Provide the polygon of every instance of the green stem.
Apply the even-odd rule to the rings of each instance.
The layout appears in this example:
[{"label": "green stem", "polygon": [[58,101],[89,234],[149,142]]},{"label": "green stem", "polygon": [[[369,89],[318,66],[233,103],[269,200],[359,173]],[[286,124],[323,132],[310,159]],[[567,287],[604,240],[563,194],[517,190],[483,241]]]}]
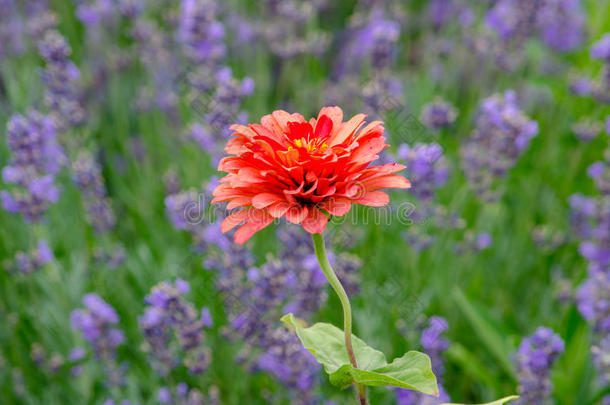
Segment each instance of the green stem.
[{"label": "green stem", "polygon": [[[322,234],[312,234],[315,252],[320,265],[329,283],[338,296],[342,305],[344,318],[344,324],[345,344],[349,360],[354,368],[358,368],[357,363],[352,344],[352,319],[351,306],[346,292],[331,266],[326,251],[324,241]],[[365,385],[360,384],[356,384],[356,389],[358,398],[360,405],[368,405]]]}]

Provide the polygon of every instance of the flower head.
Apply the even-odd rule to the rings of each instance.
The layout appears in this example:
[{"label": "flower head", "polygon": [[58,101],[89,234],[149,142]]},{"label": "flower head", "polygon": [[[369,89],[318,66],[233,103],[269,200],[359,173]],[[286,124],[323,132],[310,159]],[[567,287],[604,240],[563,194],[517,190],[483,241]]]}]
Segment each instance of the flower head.
[{"label": "flower head", "polygon": [[219,170],[228,172],[215,189],[213,203],[228,202],[227,209],[243,208],[229,215],[222,223],[222,231],[226,232],[243,223],[235,234],[235,243],[242,244],[258,231],[266,227],[276,218],[286,217],[289,222],[302,225],[309,233],[322,233],[326,227],[329,215],[342,216],[350,210],[352,203],[376,207],[385,206],[389,201],[389,195],[379,190],[383,188],[410,188],[410,182],[394,172],[402,170],[405,166],[393,163],[376,166],[369,166],[386,146],[382,122],[375,121],[362,128],[365,117],[364,113],[357,115],[343,123],[343,111],[338,107],[324,107],[316,118],[306,121],[302,115],[279,110],[262,118],[261,124],[235,125],[230,128],[235,131],[225,150],[231,156],[221,159]]},{"label": "flower head", "polygon": [[533,335],[523,339],[519,347],[516,357],[517,374],[519,381],[519,390],[521,397],[518,404],[543,404],[549,397],[552,391],[552,385],[550,377],[551,368],[557,359],[564,351],[564,341],[550,329],[545,327],[539,327]]}]

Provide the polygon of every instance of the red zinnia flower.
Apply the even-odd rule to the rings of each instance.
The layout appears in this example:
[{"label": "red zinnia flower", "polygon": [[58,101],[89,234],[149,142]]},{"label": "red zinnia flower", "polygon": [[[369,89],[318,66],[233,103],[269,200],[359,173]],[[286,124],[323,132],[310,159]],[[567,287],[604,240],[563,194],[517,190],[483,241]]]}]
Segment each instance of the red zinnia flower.
[{"label": "red zinnia flower", "polygon": [[222,223],[221,230],[226,232],[243,223],[235,234],[235,243],[242,244],[256,232],[269,225],[274,219],[284,216],[290,223],[301,224],[308,233],[323,233],[328,220],[327,214],[341,216],[349,212],[352,203],[378,207],[386,205],[389,201],[389,196],[378,189],[387,188],[410,188],[409,180],[394,173],[406,167],[395,163],[373,167],[369,165],[387,145],[383,136],[384,128],[381,121],[375,121],[360,129],[366,116],[361,113],[343,123],[343,111],[338,107],[323,107],[316,119],[305,120],[302,115],[279,110],[263,117],[260,124],[234,125],[230,128],[235,131],[225,150],[231,156],[221,159],[218,170],[227,172],[214,192],[212,203],[228,201],[227,209],[244,208],[229,215]]}]

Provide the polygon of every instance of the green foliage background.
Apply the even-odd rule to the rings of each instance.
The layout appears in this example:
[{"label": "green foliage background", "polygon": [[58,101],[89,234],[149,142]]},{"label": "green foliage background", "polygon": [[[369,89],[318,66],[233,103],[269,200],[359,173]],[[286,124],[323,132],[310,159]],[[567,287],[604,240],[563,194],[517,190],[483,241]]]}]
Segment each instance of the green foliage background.
[{"label": "green foliage background", "polygon": [[[429,250],[418,254],[400,237],[405,225],[362,225],[366,237],[352,252],[363,258],[362,293],[353,299],[356,334],[392,359],[411,349],[419,349],[417,329],[421,316],[437,314],[448,318],[451,347],[447,354],[446,386],[455,402],[483,402],[516,392],[516,381],[510,357],[521,339],[541,325],[551,326],[566,341],[566,351],[554,369],[555,403],[562,405],[592,405],[602,396],[589,355],[589,329],[573,304],[557,301],[559,285],[554,274],[561,274],[576,286],[586,274],[586,263],[578,254],[576,241],[569,240],[567,197],[574,193],[596,194],[592,181],[586,175],[586,167],[601,158],[609,138],[604,134],[588,144],[576,140],[570,126],[584,116],[604,119],[610,109],[588,99],[574,97],[568,90],[569,74],[545,75],[537,67],[550,55],[539,43],[527,45],[528,64],[517,72],[503,73],[492,69],[476,76],[466,54],[453,55],[444,62],[452,74],[439,81],[432,79],[424,50],[415,61],[407,62],[406,55],[398,55],[406,109],[419,115],[422,105],[440,94],[460,110],[456,127],[439,134],[437,140],[444,148],[453,168],[449,183],[437,194],[440,202],[463,215],[469,230],[490,232],[494,240],[493,247],[478,254],[456,255],[455,243],[464,239],[464,230],[435,229],[425,224],[415,224],[438,238]],[[62,199],[51,208],[46,226],[30,227],[17,217],[0,210],[0,260],[9,260],[39,237],[46,237],[56,254],[57,262],[30,276],[16,276],[0,270],[0,403],[53,404],[100,403],[107,395],[101,383],[101,369],[93,362],[87,362],[82,377],[72,378],[67,367],[49,377],[31,361],[30,346],[38,342],[50,353],[66,354],[82,339],[70,329],[69,315],[87,292],[95,291],[117,309],[128,344],[120,347],[120,358],[129,362],[128,384],[122,396],[142,405],[155,403],[158,387],[185,380],[197,387],[218,386],[225,404],[265,404],[264,392],[283,390],[269,375],[248,373],[236,366],[233,359],[240,347],[223,339],[219,331],[223,323],[222,300],[213,290],[213,273],[201,269],[202,258],[189,250],[189,236],[174,230],[164,213],[162,176],[169,167],[177,169],[186,186],[197,186],[213,173],[207,158],[195,144],[182,142],[181,131],[159,113],[135,114],[131,104],[142,81],[141,66],[111,77],[100,108],[91,112],[86,126],[70,135],[93,140],[104,150],[103,173],[119,220],[115,231],[107,240],[97,241],[84,219],[79,193],[68,177],[62,179]],[[540,133],[506,179],[504,196],[495,204],[481,203],[469,189],[459,168],[458,144],[469,135],[478,101],[498,90],[534,88],[551,98],[547,103],[530,102],[525,111],[540,124]],[[208,335],[214,359],[209,371],[195,379],[180,371],[161,382],[139,347],[143,341],[136,318],[144,312],[143,298],[155,283],[173,277],[182,277],[192,284],[191,300],[199,307],[209,305],[216,321],[215,332]],[[270,74],[271,56],[254,46],[230,62],[237,77],[252,76],[257,84],[254,95],[244,102],[252,121],[284,105],[306,116],[320,110],[324,85],[331,69],[330,62],[306,56],[283,64],[279,78]],[[42,85],[38,72],[43,63],[33,52],[1,64],[0,117],[0,161],[3,167],[9,157],[3,130],[10,114],[41,103]],[[60,29],[74,49],[73,58],[78,65],[85,54],[83,28],[75,18],[71,1],[51,0],[52,7],[60,16]],[[93,264],[92,255],[94,245],[123,241],[127,250],[127,262],[115,271]],[[589,45],[610,29],[610,2],[587,0]],[[593,76],[599,74],[602,65],[590,61],[587,47],[576,53],[559,57],[570,69]],[[568,237],[568,242],[554,250],[539,249],[530,233],[539,224]],[[341,30],[355,2],[341,0],[318,22],[327,30]],[[259,261],[276,248],[272,229],[256,235],[253,245]],[[341,312],[334,296],[315,319],[341,325]],[[147,152],[140,164],[130,156],[129,141],[138,133]],[[326,397],[347,404],[351,397],[326,383],[322,386]],[[373,404],[393,404],[395,398],[391,391],[372,389]],[[380,293],[380,287],[399,281],[404,293],[389,300]],[[415,29],[404,39],[403,50],[418,49],[423,33]],[[18,399],[13,378],[16,369],[24,373],[25,395]],[[256,9],[255,2],[232,2],[245,9]],[[422,8],[424,1],[415,1],[409,7]],[[125,168],[118,167],[116,158],[124,158]],[[185,122],[192,112],[183,108]]]}]

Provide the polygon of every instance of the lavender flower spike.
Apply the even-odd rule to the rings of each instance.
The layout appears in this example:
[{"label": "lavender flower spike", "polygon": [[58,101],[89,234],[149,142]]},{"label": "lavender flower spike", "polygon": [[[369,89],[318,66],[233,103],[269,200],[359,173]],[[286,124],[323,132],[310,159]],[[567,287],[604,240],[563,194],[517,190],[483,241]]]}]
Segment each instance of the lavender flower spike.
[{"label": "lavender flower spike", "polygon": [[59,190],[54,183],[54,176],[59,170],[65,159],[63,151],[56,139],[56,128],[50,117],[42,115],[36,111],[29,111],[27,116],[17,115],[12,116],[8,123],[7,134],[7,142],[12,155],[8,165],[3,168],[2,173],[3,182],[17,186],[10,192],[5,190],[0,193],[0,199],[5,210],[9,212],[21,214],[27,222],[36,222],[40,220],[48,208],[49,204],[56,202],[59,197]]},{"label": "lavender flower spike", "polygon": [[[204,327],[210,324],[210,319],[201,319],[194,307],[183,298],[190,290],[190,283],[178,278],[174,283],[167,281],[160,283],[154,287],[145,299],[148,306],[144,315],[139,318],[140,327],[147,342],[147,348],[153,358],[155,368],[160,375],[164,376],[180,363],[182,353],[184,356],[184,363],[192,374],[199,374],[205,371],[209,363],[209,350],[204,345]],[[181,353],[171,349],[170,343],[175,336]]]},{"label": "lavender flower spike", "polygon": [[424,105],[422,111],[421,120],[424,125],[433,130],[439,130],[451,126],[455,121],[458,115],[457,111],[453,105],[440,99],[436,99],[434,102]]},{"label": "lavender flower spike", "polygon": [[495,178],[504,176],[516,163],[519,157],[527,147],[531,139],[537,135],[539,130],[537,122],[530,119],[521,111],[517,102],[517,97],[515,91],[507,91],[503,95],[497,94],[482,101],[479,110],[476,121],[476,127],[469,139],[462,145],[462,166],[469,182],[479,195],[488,198],[494,198],[490,191],[494,182]]},{"label": "lavender flower spike", "polygon": [[436,405],[451,401],[450,397],[440,383],[444,374],[444,360],[442,356],[445,351],[449,348],[449,341],[442,336],[448,329],[447,321],[443,317],[433,316],[429,320],[428,326],[422,332],[420,340],[423,349],[430,357],[432,364],[432,368],[439,381],[439,397],[435,397],[413,391],[401,389],[396,389],[397,405]]},{"label": "lavender flower spike", "polygon": [[86,118],[86,114],[81,102],[82,96],[80,86],[81,75],[79,69],[69,58],[71,49],[66,39],[57,30],[48,30],[38,45],[40,53],[47,65],[41,74],[45,85],[45,103],[51,111],[57,127],[60,131],[64,131],[73,126],[82,124]]},{"label": "lavender flower spike", "polygon": [[550,329],[545,327],[541,327],[536,330],[534,334],[524,339],[523,340],[516,355],[517,370],[517,374],[519,381],[519,390],[520,398],[516,403],[526,405],[541,405],[548,399],[552,391],[552,385],[550,379],[551,368],[559,356],[564,350],[564,341]]}]

